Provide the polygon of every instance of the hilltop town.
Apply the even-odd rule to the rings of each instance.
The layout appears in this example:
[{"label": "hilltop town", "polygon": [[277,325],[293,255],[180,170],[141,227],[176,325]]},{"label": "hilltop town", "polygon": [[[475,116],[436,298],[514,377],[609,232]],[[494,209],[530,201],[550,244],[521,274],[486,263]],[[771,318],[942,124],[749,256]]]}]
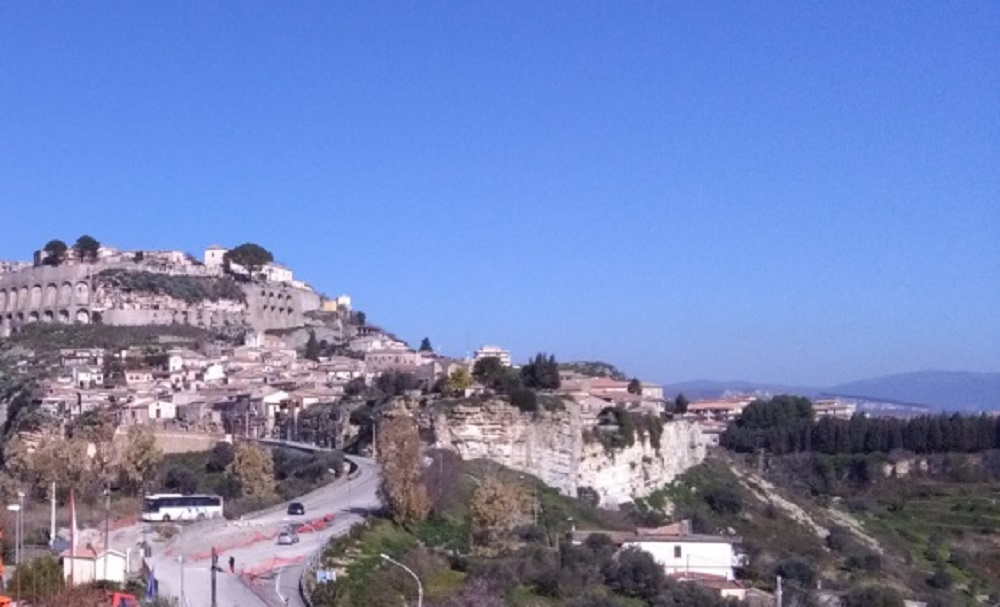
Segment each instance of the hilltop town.
[{"label": "hilltop town", "polygon": [[[48,495],[50,481],[89,486],[92,501],[101,487],[79,481],[106,464],[101,450],[118,441],[120,454],[206,454],[222,445],[285,441],[378,457],[381,465],[400,457],[430,492],[435,474],[452,478],[461,501],[494,489],[490,499],[503,504],[503,491],[489,486],[502,473],[517,497],[494,531],[507,542],[527,523],[582,544],[606,537],[623,550],[635,546],[652,555],[668,579],[656,583],[657,591],[684,593],[671,580],[697,583],[703,605],[721,605],[729,596],[758,605],[773,605],[774,576],[796,571],[798,555],[848,534],[837,555],[820,558],[828,578],[837,581],[839,567],[855,571],[884,550],[847,512],[783,498],[764,476],[764,449],[773,456],[773,474],[787,474],[798,450],[820,446],[833,456],[861,445],[857,461],[871,485],[918,468],[934,471],[936,464],[926,460],[884,462],[867,451],[892,449],[893,436],[919,436],[917,429],[866,421],[849,401],[737,394],[691,402],[602,362],[558,363],[553,355],[538,354],[519,366],[504,347],[486,344],[464,359],[437,353],[427,337],[415,348],[353,307],[350,296],[327,297],[274,261],[272,253],[255,244],[207,247],[200,258],[178,251],[121,251],[83,237],[72,247],[50,242],[27,262],[0,262],[0,399],[9,467],[3,487],[14,481],[37,497]],[[450,515],[441,492],[423,514],[460,536],[464,551],[492,551],[500,540],[470,536],[466,511]],[[133,471],[132,477],[173,491],[183,486],[177,463],[164,473]],[[311,461],[310,483],[325,483],[340,467],[336,459]],[[898,586],[920,577],[920,569],[887,558]],[[572,513],[580,509],[600,531],[577,531]],[[418,452],[392,453],[408,440],[399,427],[419,438]],[[990,441],[981,445],[936,445],[931,451],[992,449]],[[362,582],[369,573],[343,565],[350,577],[338,589]],[[345,547],[334,542],[324,561],[338,567]],[[281,498],[296,498],[314,484],[291,483]],[[239,483],[228,497],[253,500]],[[384,521],[373,521],[369,534],[386,532]],[[433,548],[444,539],[436,536],[419,538]],[[274,452],[274,466],[294,466]],[[787,543],[773,534],[776,527],[789,534]],[[94,439],[98,425],[111,435]],[[947,436],[979,435],[965,429]],[[735,454],[748,453],[752,468]],[[975,422],[990,430],[991,419]],[[951,418],[940,423],[967,424]]]}]

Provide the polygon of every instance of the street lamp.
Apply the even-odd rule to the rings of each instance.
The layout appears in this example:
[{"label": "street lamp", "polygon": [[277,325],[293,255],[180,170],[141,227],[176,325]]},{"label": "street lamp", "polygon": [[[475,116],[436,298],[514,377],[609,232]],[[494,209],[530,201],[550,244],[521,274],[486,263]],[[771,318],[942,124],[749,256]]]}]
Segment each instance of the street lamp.
[{"label": "street lamp", "polygon": [[24,499],[26,494],[22,491],[17,492],[19,510],[18,511],[18,528],[20,540],[19,539],[20,548],[20,552],[23,556],[23,544],[24,534],[23,523]]},{"label": "street lamp", "polygon": [[110,497],[111,495],[110,486],[106,485],[103,491],[103,494],[105,498],[105,518],[104,541],[104,548],[106,553],[110,548]]},{"label": "street lamp", "polygon": [[187,605],[185,594],[185,569],[184,546],[184,526],[178,523],[173,523],[169,526],[176,528],[178,531],[178,548],[179,554],[175,560],[180,564],[180,605],[185,606]]},{"label": "street lamp", "polygon": [[15,556],[14,561],[16,565],[20,563],[20,528],[21,508],[20,504],[8,504],[6,508],[8,511],[15,512]]},{"label": "street lamp", "polygon": [[407,566],[383,553],[379,554],[383,560],[393,564],[405,570],[416,581],[418,588],[418,603],[417,607],[422,607],[423,593],[423,589],[422,584],[418,576]]}]

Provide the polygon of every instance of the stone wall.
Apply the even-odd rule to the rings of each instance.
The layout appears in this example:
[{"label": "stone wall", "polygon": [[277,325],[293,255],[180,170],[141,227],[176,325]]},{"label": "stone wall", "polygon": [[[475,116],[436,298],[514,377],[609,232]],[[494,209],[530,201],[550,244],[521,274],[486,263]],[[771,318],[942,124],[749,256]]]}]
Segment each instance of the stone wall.
[{"label": "stone wall", "polygon": [[[111,269],[150,271],[153,266],[131,263],[100,262],[91,264],[66,264],[58,266],[35,266],[0,274],[0,337],[8,336],[22,326],[33,322],[90,324],[99,314],[102,323],[114,325],[186,324],[205,327],[246,324],[258,330],[299,327],[305,324],[304,313],[320,308],[320,296],[311,289],[282,284],[254,283],[245,286],[246,303],[227,300],[192,304],[161,295],[112,293],[103,288],[98,292],[94,278],[101,271]],[[191,266],[191,272],[167,271],[162,273],[202,275],[198,266]]]},{"label": "stone wall", "polygon": [[166,454],[177,453],[202,452],[210,450],[218,443],[231,440],[231,436],[223,434],[214,434],[187,432],[162,432],[158,431],[154,433],[157,446]]},{"label": "stone wall", "polygon": [[594,416],[585,414],[575,403],[568,403],[565,411],[544,413],[537,417],[522,412],[503,401],[493,400],[482,404],[462,404],[430,415],[423,423],[433,432],[435,447],[455,450],[463,459],[484,458],[533,475],[567,495],[576,497],[580,489],[589,488],[596,492],[603,507],[614,507],[638,497],[644,497],[673,480],[677,475],[705,460],[706,448],[700,428],[691,421],[665,422],[658,451],[646,440],[636,439],[634,446],[609,452],[598,441],[588,442],[586,436],[593,427]]},{"label": "stone wall", "polygon": [[0,336],[8,335],[14,328],[26,323],[35,322],[89,323],[91,319],[91,293],[92,289],[91,266],[80,265],[54,267],[46,266],[28,268],[19,271],[0,274]]},{"label": "stone wall", "polygon": [[257,330],[291,328],[305,325],[305,313],[319,309],[321,304],[319,295],[313,291],[285,285],[266,283],[254,283],[244,287],[247,303],[248,323]]}]

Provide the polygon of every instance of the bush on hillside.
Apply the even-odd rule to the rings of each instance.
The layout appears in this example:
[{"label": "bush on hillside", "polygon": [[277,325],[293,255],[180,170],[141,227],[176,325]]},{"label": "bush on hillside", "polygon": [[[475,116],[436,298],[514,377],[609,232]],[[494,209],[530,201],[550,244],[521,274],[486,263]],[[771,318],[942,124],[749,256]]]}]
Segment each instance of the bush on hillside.
[{"label": "bush on hillside", "polygon": [[213,448],[206,463],[206,471],[214,473],[219,473],[224,472],[234,459],[235,453],[234,445],[228,442],[219,442]]},{"label": "bush on hillside", "polygon": [[735,515],[742,511],[744,506],[742,497],[738,490],[733,487],[725,486],[717,486],[708,490],[704,496],[704,500],[714,512],[724,516],[730,516]]},{"label": "bush on hillside", "polygon": [[866,586],[864,587],[855,589],[848,593],[843,599],[844,607],[904,607],[904,600],[896,590],[882,586]]}]

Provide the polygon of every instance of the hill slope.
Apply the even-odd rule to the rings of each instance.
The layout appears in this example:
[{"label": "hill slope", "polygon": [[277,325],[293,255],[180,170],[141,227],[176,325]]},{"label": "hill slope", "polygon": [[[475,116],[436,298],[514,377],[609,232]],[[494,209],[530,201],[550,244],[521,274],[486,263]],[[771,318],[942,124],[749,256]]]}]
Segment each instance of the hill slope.
[{"label": "hill slope", "polygon": [[791,386],[745,381],[721,381],[701,380],[668,384],[663,387],[666,395],[681,393],[692,399],[707,398],[716,398],[728,391],[746,393],[766,392],[772,394],[789,393],[813,398],[837,396],[926,406],[936,410],[956,410],[965,411],[988,410],[1000,410],[1000,373],[987,373],[940,371],[925,371],[890,375],[850,382],[826,388]]},{"label": "hill slope", "polygon": [[937,371],[926,371],[891,375],[846,383],[823,390],[824,394],[861,397],[878,400],[886,400],[931,406],[936,409],[959,410],[989,410],[1000,409],[1000,373],[984,373]]}]

